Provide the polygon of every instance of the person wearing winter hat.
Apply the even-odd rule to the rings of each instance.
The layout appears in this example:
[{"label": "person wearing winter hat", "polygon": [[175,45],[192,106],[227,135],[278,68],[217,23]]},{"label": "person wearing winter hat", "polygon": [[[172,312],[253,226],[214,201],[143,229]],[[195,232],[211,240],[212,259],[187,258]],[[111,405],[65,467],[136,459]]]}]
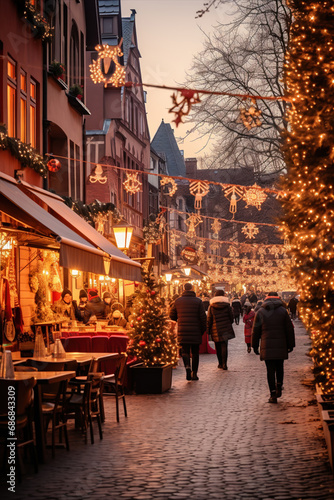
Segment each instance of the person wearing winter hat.
[{"label": "person wearing winter hat", "polygon": [[63,321],[76,320],[75,307],[72,300],[72,292],[68,288],[64,288],[61,294],[61,298],[52,305],[51,308],[55,314],[57,320]]},{"label": "person wearing winter hat", "polygon": [[85,323],[92,322],[106,318],[105,309],[106,311],[106,305],[102,299],[98,295],[98,291],[95,289],[93,289],[88,292],[89,300],[84,310],[84,314],[83,321]]},{"label": "person wearing winter hat", "polygon": [[207,317],[207,333],[210,334],[212,339],[215,343],[216,353],[218,360],[218,368],[220,369],[227,370],[228,346],[228,340],[235,338],[235,334],[232,326],[233,320],[233,314],[229,299],[225,295],[225,291],[219,289],[215,292],[215,296],[210,301]]},{"label": "person wearing winter hat", "polygon": [[124,317],[124,316],[120,310],[117,309],[112,312],[108,325],[117,326],[119,326],[123,328],[126,328],[127,324],[127,320]]},{"label": "person wearing winter hat", "polygon": [[106,306],[105,311],[105,316],[108,317],[108,316],[111,312],[111,305],[113,301],[112,299],[112,295],[110,292],[106,291],[107,292],[104,292],[102,297],[104,302]]},{"label": "person wearing winter hat", "polygon": [[87,292],[83,289],[81,289],[79,293],[79,304],[77,304],[76,309],[76,316],[77,320],[82,322],[83,320],[84,314],[84,310],[87,304],[88,300],[88,296]]},{"label": "person wearing winter hat", "polygon": [[[260,355],[260,359],[265,361],[267,372],[267,378],[270,394],[269,403],[277,403],[277,399],[282,395],[284,371],[284,360],[288,358],[288,353],[292,352],[295,345],[295,340],[294,327],[287,310],[277,292],[270,292],[255,315],[252,333],[252,346],[255,354]],[[260,344],[260,354],[258,350]]]}]

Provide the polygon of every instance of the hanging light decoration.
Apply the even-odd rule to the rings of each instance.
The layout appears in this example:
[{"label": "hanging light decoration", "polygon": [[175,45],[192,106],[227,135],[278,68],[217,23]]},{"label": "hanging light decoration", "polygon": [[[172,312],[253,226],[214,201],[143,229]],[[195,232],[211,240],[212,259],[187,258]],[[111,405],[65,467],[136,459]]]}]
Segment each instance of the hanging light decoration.
[{"label": "hanging light decoration", "polygon": [[[105,88],[109,84],[118,87],[125,85],[125,67],[119,64],[118,60],[123,54],[120,47],[123,40],[122,38],[117,46],[102,45],[98,45],[94,48],[98,53],[98,58],[89,65],[91,76],[91,78],[95,84],[103,82]],[[103,71],[102,68],[102,60],[103,62]],[[110,73],[110,67],[112,72]]]}]

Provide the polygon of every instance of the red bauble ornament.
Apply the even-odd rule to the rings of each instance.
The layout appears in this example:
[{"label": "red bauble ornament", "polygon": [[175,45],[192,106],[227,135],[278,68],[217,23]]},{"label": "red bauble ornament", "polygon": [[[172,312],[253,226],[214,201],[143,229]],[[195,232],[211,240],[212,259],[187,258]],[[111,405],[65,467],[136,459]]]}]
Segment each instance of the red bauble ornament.
[{"label": "red bauble ornament", "polygon": [[140,321],[142,319],[139,315],[137,318],[137,321]]},{"label": "red bauble ornament", "polygon": [[156,342],[159,343],[161,342],[161,338],[156,338]]},{"label": "red bauble ornament", "polygon": [[61,164],[59,160],[57,159],[50,159],[47,164],[48,170],[51,172],[58,172],[61,168]]},{"label": "red bauble ornament", "polygon": [[150,290],[148,289],[145,291],[148,293],[150,293]]},{"label": "red bauble ornament", "polygon": [[140,314],[144,313],[143,312],[142,308],[140,311]]},{"label": "red bauble ornament", "polygon": [[142,340],[140,341],[139,342],[140,347],[141,346],[145,346],[146,344],[146,342]]},{"label": "red bauble ornament", "polygon": [[151,295],[153,296],[157,293],[155,291],[151,291]]}]

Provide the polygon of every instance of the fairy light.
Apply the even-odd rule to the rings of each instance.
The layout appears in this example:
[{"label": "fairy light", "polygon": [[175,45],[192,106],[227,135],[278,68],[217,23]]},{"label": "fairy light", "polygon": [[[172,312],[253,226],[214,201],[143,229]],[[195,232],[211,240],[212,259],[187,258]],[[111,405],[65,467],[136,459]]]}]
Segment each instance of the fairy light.
[{"label": "fairy light", "polygon": [[311,354],[314,361],[314,376],[321,390],[326,394],[334,394],[334,360],[333,356],[334,334],[334,317],[332,313],[334,305],[334,263],[331,233],[334,217],[332,206],[333,201],[332,170],[334,150],[334,133],[332,125],[332,112],[334,100],[333,73],[333,36],[334,10],[331,2],[301,1],[290,0],[289,5],[292,10],[294,20],[290,37],[290,48],[286,56],[285,71],[285,81],[288,94],[294,96],[291,107],[288,111],[289,129],[285,138],[285,158],[289,173],[284,185],[287,194],[281,199],[285,212],[283,224],[284,232],[290,243],[289,252],[295,262],[293,273],[298,281],[298,288],[301,292],[299,309],[301,317],[306,327],[311,331],[312,347]]}]

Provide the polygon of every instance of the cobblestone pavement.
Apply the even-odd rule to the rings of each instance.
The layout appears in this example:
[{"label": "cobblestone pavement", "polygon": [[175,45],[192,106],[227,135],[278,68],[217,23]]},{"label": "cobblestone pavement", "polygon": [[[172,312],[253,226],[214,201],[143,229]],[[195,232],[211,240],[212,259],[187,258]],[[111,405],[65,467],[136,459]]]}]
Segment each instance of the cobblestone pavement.
[{"label": "cobblestone pavement", "polygon": [[56,449],[56,458],[41,466],[38,474],[27,474],[15,493],[1,498],[48,500],[96,499],[123,500],[205,500],[209,499],[242,500],[334,499],[334,481],[330,468],[317,408],[314,404],[313,390],[304,382],[312,379],[310,358],[306,354],[311,344],[301,322],[296,321],[296,348],[285,365],[285,379],[283,395],[277,405],[268,404],[268,394],[265,366],[254,353],[247,354],[243,336],[243,325],[235,326],[236,338],[229,343],[228,371],[217,370],[216,355],[203,354],[200,358],[199,381],[187,382],[182,365],[173,371],[173,388],[163,395],[127,395],[128,419],[121,412],[120,423],[116,423],[114,399],[106,399],[107,418],[104,427],[104,438],[100,442],[96,428],[94,445],[83,443],[82,439],[73,428],[70,433],[71,452]]}]

